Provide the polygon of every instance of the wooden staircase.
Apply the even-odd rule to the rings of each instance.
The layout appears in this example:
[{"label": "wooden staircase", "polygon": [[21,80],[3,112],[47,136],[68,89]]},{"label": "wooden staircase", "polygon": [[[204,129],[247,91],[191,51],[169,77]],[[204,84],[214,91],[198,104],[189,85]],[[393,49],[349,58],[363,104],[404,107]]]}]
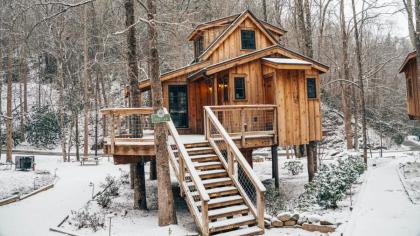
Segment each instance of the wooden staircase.
[{"label": "wooden staircase", "polygon": [[[250,208],[245,202],[233,180],[229,175],[226,169],[213,148],[208,141],[200,142],[184,144],[187,152],[204,186],[206,192],[210,198],[208,202],[208,210],[207,214],[209,220],[208,227],[210,235],[254,235],[263,234],[264,230],[258,227],[256,217],[251,213]],[[185,175],[187,191],[191,198],[187,197],[185,199],[193,199],[192,204],[198,208],[200,213],[202,213],[201,206],[201,201],[199,197],[199,193],[196,189],[194,183],[191,179],[189,174]],[[175,157],[178,151],[174,145],[172,147]],[[179,158],[176,159],[179,165]]]}]

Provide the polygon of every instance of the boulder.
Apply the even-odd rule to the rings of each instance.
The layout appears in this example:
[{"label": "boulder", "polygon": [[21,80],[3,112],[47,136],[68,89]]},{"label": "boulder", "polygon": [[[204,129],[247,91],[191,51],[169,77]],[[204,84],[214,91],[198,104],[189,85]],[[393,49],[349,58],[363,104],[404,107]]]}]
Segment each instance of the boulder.
[{"label": "boulder", "polygon": [[307,223],[308,221],[308,219],[306,215],[301,215],[297,221],[297,224],[302,225],[303,223]]},{"label": "boulder", "polygon": [[267,220],[271,221],[271,220],[273,217],[272,216],[268,214],[264,214],[264,219]]},{"label": "boulder", "polygon": [[292,216],[290,212],[284,212],[277,215],[277,217],[278,219],[284,222],[289,220],[293,217]]},{"label": "boulder", "polygon": [[283,227],[284,225],[284,223],[280,220],[274,217],[271,221],[271,226],[274,227]]},{"label": "boulder", "polygon": [[313,214],[315,215],[309,215],[308,218],[308,222],[311,223],[317,223],[319,222],[321,217],[319,215]]},{"label": "boulder", "polygon": [[294,213],[291,218],[292,219],[296,221],[298,221],[300,217],[298,213]]},{"label": "boulder", "polygon": [[291,219],[291,220],[286,221],[284,222],[284,226],[292,226],[296,225],[296,221]]},{"label": "boulder", "polygon": [[326,219],[322,219],[324,220],[320,220],[320,225],[333,225],[335,224],[331,222],[333,221]]},{"label": "boulder", "polygon": [[318,231],[322,233],[330,233],[335,231],[335,227],[327,225],[320,225],[304,223],[302,226],[302,229],[306,230],[311,232]]},{"label": "boulder", "polygon": [[264,221],[264,225],[266,229],[270,229],[271,227],[271,221],[265,220]]}]

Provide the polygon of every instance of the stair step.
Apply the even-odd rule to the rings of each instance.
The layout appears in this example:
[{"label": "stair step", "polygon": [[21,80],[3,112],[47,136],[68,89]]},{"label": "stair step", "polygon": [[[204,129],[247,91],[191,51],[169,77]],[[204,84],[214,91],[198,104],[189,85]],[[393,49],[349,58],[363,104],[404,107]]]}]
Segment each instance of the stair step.
[{"label": "stair step", "polygon": [[212,178],[223,177],[228,176],[228,174],[226,170],[224,169],[216,169],[214,170],[208,170],[198,171],[198,175],[199,175],[201,179],[208,179]]},{"label": "stair step", "polygon": [[214,150],[210,147],[195,147],[193,148],[187,148],[187,151],[189,155],[195,155],[210,154],[214,154]]},{"label": "stair step", "polygon": [[217,234],[217,236],[244,236],[259,235],[264,233],[264,230],[260,228],[257,226],[253,226],[251,227],[241,228],[239,229],[223,233]]},{"label": "stair step", "polygon": [[249,210],[248,206],[244,205],[237,205],[233,206],[227,207],[211,210],[208,213],[210,219],[214,219],[218,218],[225,217],[242,214],[249,212]]},{"label": "stair step", "polygon": [[212,161],[219,160],[218,156],[214,154],[201,154],[203,155],[198,155],[190,156],[190,159],[194,162],[208,161]]},{"label": "stair step", "polygon": [[210,232],[215,232],[232,229],[235,228],[245,225],[253,224],[256,223],[256,218],[252,215],[248,215],[246,216],[242,216],[224,220],[209,223],[209,228]]},{"label": "stair step", "polygon": [[211,162],[200,162],[194,163],[195,168],[198,170],[207,170],[211,169],[222,168],[223,166],[221,162],[219,161],[213,161]]},{"label": "stair step", "polygon": [[[215,187],[220,186],[224,186],[231,185],[233,184],[232,180],[228,177],[221,177],[223,178],[218,178],[208,179],[202,180],[202,182],[205,188]],[[186,185],[189,187],[194,186],[194,184],[195,183],[191,182]]]},{"label": "stair step", "polygon": [[[243,202],[243,198],[239,195],[233,195],[235,196],[230,196],[222,197],[211,199],[210,200],[208,203],[208,205],[209,209],[218,207],[229,206],[236,204],[242,203]],[[199,201],[197,202],[194,203],[199,207],[201,207],[201,201]]]},{"label": "stair step", "polygon": [[184,143],[184,145],[186,148],[201,147],[207,147],[209,146],[209,142],[207,141],[202,141],[202,142],[186,143]]},{"label": "stair step", "polygon": [[[228,195],[236,194],[238,191],[238,189],[236,187],[232,186],[224,186],[226,187],[222,187],[214,188],[206,190],[206,191],[210,197],[218,197]],[[198,192],[193,192],[192,195],[193,197],[198,195]]]}]

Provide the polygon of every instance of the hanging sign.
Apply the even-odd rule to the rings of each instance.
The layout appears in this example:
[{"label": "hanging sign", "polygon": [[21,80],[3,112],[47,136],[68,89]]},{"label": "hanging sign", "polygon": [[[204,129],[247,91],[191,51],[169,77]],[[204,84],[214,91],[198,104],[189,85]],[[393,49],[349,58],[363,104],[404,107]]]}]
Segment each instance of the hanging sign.
[{"label": "hanging sign", "polygon": [[152,114],[151,117],[152,123],[160,123],[169,122],[171,119],[169,114],[165,114],[164,110],[163,109],[159,109],[161,110],[158,110],[156,114]]}]

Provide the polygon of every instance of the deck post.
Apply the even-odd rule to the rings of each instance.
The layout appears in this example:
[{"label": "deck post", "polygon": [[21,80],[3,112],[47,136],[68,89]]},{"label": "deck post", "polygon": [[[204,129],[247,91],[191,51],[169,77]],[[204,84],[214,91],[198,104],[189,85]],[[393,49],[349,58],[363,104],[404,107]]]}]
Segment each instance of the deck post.
[{"label": "deck post", "polygon": [[201,212],[202,216],[202,235],[204,236],[208,236],[209,234],[209,226],[208,209],[208,201],[204,201],[202,200]]},{"label": "deck post", "polygon": [[264,192],[258,191],[257,189],[256,193],[257,201],[257,222],[259,228],[264,229],[264,211],[265,207],[264,200]]},{"label": "deck post", "polygon": [[275,184],[275,188],[278,189],[279,187],[279,183],[278,166],[278,157],[277,146],[271,146],[271,150],[272,164],[272,177],[274,178]]},{"label": "deck post", "polygon": [[112,113],[111,129],[111,154],[114,154],[115,152],[115,115],[113,114]]},{"label": "deck post", "polygon": [[245,119],[244,108],[242,108],[240,109],[241,125],[241,143],[242,147],[245,147]]},{"label": "deck post", "polygon": [[231,151],[229,150],[227,150],[228,160],[228,171],[229,175],[233,176],[234,174],[234,157]]}]

